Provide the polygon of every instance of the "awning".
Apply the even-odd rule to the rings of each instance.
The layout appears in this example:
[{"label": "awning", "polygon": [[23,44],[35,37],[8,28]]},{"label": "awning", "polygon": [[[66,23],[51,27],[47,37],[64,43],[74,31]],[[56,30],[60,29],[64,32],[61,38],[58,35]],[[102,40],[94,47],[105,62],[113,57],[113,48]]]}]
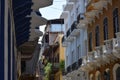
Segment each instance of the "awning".
[{"label": "awning", "polygon": [[34,11],[38,11],[39,9],[40,8],[41,8],[52,5],[53,4],[53,0],[32,0],[33,4],[32,8]]}]

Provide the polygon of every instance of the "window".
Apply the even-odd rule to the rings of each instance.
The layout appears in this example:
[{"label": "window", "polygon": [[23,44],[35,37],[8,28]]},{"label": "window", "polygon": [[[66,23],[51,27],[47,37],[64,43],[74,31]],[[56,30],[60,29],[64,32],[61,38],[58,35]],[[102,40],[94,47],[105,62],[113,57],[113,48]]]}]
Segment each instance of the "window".
[{"label": "window", "polygon": [[95,33],[96,45],[97,46],[101,45],[100,44],[99,41],[100,43],[99,38],[99,26],[96,26]]},{"label": "window", "polygon": [[68,61],[68,56],[66,56],[66,64],[68,67],[68,63],[69,59]]},{"label": "window", "polygon": [[25,61],[21,61],[21,73],[25,72],[26,70],[26,62]]},{"label": "window", "polygon": [[74,51],[72,51],[72,55],[70,56],[72,56],[71,61],[72,64],[74,61]]},{"label": "window", "polygon": [[90,32],[89,35],[89,51],[92,51],[92,32]]},{"label": "window", "polygon": [[104,71],[104,80],[110,80],[110,71]]},{"label": "window", "polygon": [[119,20],[118,16],[119,18],[118,13],[118,8],[114,8],[116,9],[113,11],[113,21],[114,33],[114,37],[116,37],[115,33],[119,32]]},{"label": "window", "polygon": [[77,59],[78,61],[81,56],[80,53],[80,44],[77,48]]},{"label": "window", "polygon": [[87,47],[88,43],[87,45],[87,40],[84,41],[85,45],[84,46],[85,52],[83,56],[87,55],[88,48]]},{"label": "window", "polygon": [[116,71],[116,80],[120,80],[120,67],[118,67]]},{"label": "window", "polygon": [[103,22],[104,26],[104,40],[107,40],[108,38],[108,19],[106,17]]}]

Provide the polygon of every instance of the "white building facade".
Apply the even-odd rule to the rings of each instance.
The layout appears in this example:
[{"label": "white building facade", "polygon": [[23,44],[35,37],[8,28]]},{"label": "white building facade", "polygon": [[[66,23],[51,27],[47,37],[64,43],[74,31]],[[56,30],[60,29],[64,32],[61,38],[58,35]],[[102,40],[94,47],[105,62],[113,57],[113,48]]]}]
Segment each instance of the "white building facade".
[{"label": "white building facade", "polygon": [[80,69],[81,64],[82,66],[83,59],[87,54],[88,50],[87,52],[87,27],[82,27],[80,26],[80,22],[83,18],[84,20],[84,14],[86,10],[86,7],[88,3],[88,0],[67,0],[67,3],[63,8],[64,11],[63,12],[61,15],[61,18],[64,18],[64,36],[62,42],[62,43],[65,48],[65,69],[67,73],[68,74],[64,76],[64,78],[70,80],[70,79],[73,80],[73,79],[76,80],[87,80],[87,76],[86,76],[87,74],[83,71]]}]

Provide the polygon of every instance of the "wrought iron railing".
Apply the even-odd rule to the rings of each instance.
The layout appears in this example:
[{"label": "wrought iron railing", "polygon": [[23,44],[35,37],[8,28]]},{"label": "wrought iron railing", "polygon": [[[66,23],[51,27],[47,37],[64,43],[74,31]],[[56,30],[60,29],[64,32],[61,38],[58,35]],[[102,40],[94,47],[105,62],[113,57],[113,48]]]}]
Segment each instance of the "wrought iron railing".
[{"label": "wrought iron railing", "polygon": [[66,35],[68,37],[70,35],[71,31],[69,28]]},{"label": "wrought iron railing", "polygon": [[77,21],[73,21],[75,22],[71,25],[71,32],[75,29],[77,29],[76,25],[77,27]]}]

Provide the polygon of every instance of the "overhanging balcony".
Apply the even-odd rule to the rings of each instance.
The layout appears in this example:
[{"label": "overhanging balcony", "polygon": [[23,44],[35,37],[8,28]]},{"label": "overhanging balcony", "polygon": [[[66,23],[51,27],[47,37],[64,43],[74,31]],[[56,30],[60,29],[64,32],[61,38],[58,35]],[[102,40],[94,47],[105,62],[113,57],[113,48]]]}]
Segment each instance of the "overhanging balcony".
[{"label": "overhanging balcony", "polygon": [[91,22],[94,20],[91,18],[85,17],[87,18],[85,18],[82,20],[80,22],[77,26],[78,29],[84,29],[89,26],[87,25],[92,23]]},{"label": "overhanging balcony", "polygon": [[68,31],[66,33],[66,41],[70,42],[74,40],[77,35],[79,35],[80,31],[81,30],[77,28],[77,21],[74,21],[73,24],[72,24],[70,29],[68,29]]},{"label": "overhanging balcony", "polygon": [[76,36],[80,33],[80,29],[77,28],[77,21],[73,21],[75,22],[71,25],[71,36]]},{"label": "overhanging balcony", "polygon": [[71,35],[71,29],[68,29],[67,33],[66,34],[66,41],[70,42],[74,40],[75,37]]},{"label": "overhanging balcony", "polygon": [[113,49],[114,47],[113,48],[114,44],[113,44],[115,40],[116,39],[108,39],[110,40],[105,40],[104,43],[105,45],[103,47],[104,51],[102,52],[105,54],[112,54]]},{"label": "overhanging balcony", "polygon": [[109,3],[112,4],[112,0],[99,0],[95,1],[92,5],[94,5],[95,7],[95,8],[103,10],[101,9],[106,8],[107,8],[107,4]]},{"label": "overhanging balcony", "polygon": [[63,47],[67,47],[68,43],[67,41],[66,43],[66,37],[64,35],[62,38],[62,45]]},{"label": "overhanging balcony", "polygon": [[37,42],[32,41],[28,41],[30,42],[27,42],[21,45],[21,47],[20,45],[18,49],[21,53],[21,56],[22,60],[26,60],[31,59],[35,50],[35,48],[37,44]]},{"label": "overhanging balcony", "polygon": [[[120,53],[119,55],[120,51],[120,32],[117,32],[116,34],[116,38],[113,38],[111,42],[112,46],[111,44],[112,48],[112,52],[113,54],[116,58],[120,58]],[[110,48],[111,48],[111,47],[110,46]]]},{"label": "overhanging balcony", "polygon": [[105,46],[103,48],[104,52],[103,50],[103,54],[107,55],[105,56],[108,57],[110,59],[115,59],[120,58],[119,49],[118,43],[119,45],[118,41],[119,43],[119,39],[115,38],[111,39],[105,41]]},{"label": "overhanging balcony", "polygon": [[52,5],[53,4],[53,0],[32,0],[33,4],[32,8],[34,11],[38,11],[40,7],[41,8],[46,7]]}]

